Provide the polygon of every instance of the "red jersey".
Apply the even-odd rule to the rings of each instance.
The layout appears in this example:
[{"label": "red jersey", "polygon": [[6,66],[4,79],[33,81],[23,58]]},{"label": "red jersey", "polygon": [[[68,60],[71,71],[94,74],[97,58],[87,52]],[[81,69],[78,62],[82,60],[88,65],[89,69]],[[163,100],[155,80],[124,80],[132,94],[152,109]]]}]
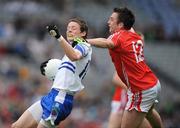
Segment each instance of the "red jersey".
[{"label": "red jersey", "polygon": [[145,90],[150,88],[156,85],[158,79],[157,78],[151,70],[146,64],[144,60],[144,52],[143,54],[144,43],[139,35],[126,30],[121,30],[113,34],[109,37],[113,42],[115,46],[113,49],[109,49],[109,52],[115,67],[119,76],[122,80],[122,81],[126,83],[126,85],[130,87],[131,91],[134,92]]}]

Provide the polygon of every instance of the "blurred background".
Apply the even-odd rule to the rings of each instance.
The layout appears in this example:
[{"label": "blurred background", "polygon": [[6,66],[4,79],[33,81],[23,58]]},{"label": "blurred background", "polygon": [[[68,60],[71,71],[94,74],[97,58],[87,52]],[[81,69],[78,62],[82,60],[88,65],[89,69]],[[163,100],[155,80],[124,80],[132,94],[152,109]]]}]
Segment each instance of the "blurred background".
[{"label": "blurred background", "polygon": [[[49,81],[40,74],[39,67],[42,62],[50,58],[60,58],[64,55],[63,51],[59,46],[56,40],[50,37],[45,30],[45,26],[52,23],[58,25],[63,35],[64,35],[68,19],[78,16],[86,20],[89,26],[89,37],[108,37],[107,20],[114,7],[122,7],[126,6],[134,12],[136,17],[135,30],[143,33],[145,37],[145,51],[146,61],[159,78],[162,86],[162,94],[160,98],[160,102],[156,107],[159,112],[164,122],[165,128],[180,128],[180,58],[178,57],[180,54],[180,0],[96,0],[0,0],[0,103],[0,128],[10,128],[10,124],[19,118],[20,115],[35,101],[48,91],[51,86],[51,82]],[[76,96],[74,108],[71,115],[62,123],[60,128],[106,128],[110,109],[110,103],[114,88],[111,81],[114,70],[108,51],[103,49],[93,48],[93,54],[91,66],[84,81],[85,85],[85,89]]]}]

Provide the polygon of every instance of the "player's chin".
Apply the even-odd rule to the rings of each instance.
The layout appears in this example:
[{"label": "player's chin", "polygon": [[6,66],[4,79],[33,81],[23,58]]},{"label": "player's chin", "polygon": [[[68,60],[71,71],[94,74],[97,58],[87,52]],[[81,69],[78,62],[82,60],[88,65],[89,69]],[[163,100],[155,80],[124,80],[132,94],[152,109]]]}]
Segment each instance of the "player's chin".
[{"label": "player's chin", "polygon": [[111,33],[111,34],[115,32],[110,28],[109,29],[109,33]]},{"label": "player's chin", "polygon": [[75,36],[67,36],[67,40],[69,41],[73,41],[74,37]]}]

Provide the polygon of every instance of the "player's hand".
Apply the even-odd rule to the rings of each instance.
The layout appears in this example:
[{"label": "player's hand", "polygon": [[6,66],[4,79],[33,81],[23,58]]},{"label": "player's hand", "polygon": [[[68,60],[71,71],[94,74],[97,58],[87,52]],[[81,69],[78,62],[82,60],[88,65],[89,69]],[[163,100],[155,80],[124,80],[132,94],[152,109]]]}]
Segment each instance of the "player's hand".
[{"label": "player's hand", "polygon": [[47,117],[49,118],[45,119],[46,123],[47,124],[49,128],[56,128],[54,122],[55,121],[50,118],[52,117]]},{"label": "player's hand", "polygon": [[60,111],[59,106],[61,105],[57,102],[55,102],[52,107],[51,113],[49,117],[46,119],[45,120],[49,125],[50,126],[52,127],[55,126],[55,120],[57,119],[59,111]]},{"label": "player's hand", "polygon": [[75,38],[74,39],[72,45],[72,47],[74,47],[79,43],[87,42],[86,41],[86,40],[82,38],[77,37]]},{"label": "player's hand", "polygon": [[61,34],[60,34],[58,29],[56,25],[49,25],[47,26],[46,27],[46,28],[51,36],[55,37],[56,39],[60,38]]},{"label": "player's hand", "polygon": [[46,61],[41,63],[40,67],[40,71],[42,75],[45,75],[45,66],[46,68],[48,61],[51,59],[49,59]]}]

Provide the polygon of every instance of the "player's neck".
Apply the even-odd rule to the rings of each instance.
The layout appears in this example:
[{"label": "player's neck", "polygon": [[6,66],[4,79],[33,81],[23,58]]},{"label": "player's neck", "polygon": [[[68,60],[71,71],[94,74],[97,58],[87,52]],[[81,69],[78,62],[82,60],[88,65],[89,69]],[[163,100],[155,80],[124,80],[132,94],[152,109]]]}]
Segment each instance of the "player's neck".
[{"label": "player's neck", "polygon": [[114,33],[125,30],[124,28],[117,28]]}]

